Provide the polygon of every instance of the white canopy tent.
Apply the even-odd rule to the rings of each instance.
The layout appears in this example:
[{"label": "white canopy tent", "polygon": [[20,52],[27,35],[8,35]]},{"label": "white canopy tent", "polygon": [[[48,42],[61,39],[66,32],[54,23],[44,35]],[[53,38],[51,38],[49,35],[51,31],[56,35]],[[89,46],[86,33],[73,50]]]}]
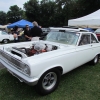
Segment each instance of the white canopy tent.
[{"label": "white canopy tent", "polygon": [[4,30],[9,33],[10,32],[12,31],[6,27],[9,25],[0,25],[0,30]]},{"label": "white canopy tent", "polygon": [[76,26],[85,27],[96,28],[100,28],[100,9],[88,15],[75,19],[68,20],[68,25],[71,26]]},{"label": "white canopy tent", "polygon": [[0,25],[0,29],[3,29],[7,28],[8,25]]}]

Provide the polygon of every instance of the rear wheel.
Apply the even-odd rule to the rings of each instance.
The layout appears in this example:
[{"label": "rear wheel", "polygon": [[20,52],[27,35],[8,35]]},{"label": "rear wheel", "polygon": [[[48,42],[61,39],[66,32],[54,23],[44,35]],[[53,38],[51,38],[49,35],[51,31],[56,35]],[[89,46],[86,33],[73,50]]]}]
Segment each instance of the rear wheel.
[{"label": "rear wheel", "polygon": [[52,92],[58,87],[60,80],[61,74],[59,70],[57,69],[53,69],[49,70],[43,74],[38,82],[38,84],[36,86],[36,90],[39,94],[44,95],[46,95]]},{"label": "rear wheel", "polygon": [[91,62],[92,65],[93,63],[93,65],[97,64],[99,60],[99,56],[97,54]]}]

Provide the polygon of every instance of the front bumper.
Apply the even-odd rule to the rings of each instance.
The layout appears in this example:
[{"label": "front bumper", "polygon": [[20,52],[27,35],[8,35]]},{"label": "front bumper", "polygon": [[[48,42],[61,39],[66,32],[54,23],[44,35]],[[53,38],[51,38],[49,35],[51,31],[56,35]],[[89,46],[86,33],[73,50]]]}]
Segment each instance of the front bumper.
[{"label": "front bumper", "polygon": [[26,75],[20,72],[19,70],[9,63],[8,63],[5,61],[1,59],[0,58],[0,62],[4,65],[5,69],[6,67],[7,69],[12,75],[18,79],[19,79],[20,82],[24,82],[29,85],[32,85],[33,86],[37,84],[38,80],[38,78],[33,78]]}]

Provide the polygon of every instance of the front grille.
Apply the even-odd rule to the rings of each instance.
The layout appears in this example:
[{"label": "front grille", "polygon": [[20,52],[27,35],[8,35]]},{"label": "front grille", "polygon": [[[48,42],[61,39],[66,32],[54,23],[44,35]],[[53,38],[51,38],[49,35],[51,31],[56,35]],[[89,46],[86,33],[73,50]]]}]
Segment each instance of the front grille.
[{"label": "front grille", "polygon": [[19,69],[21,69],[20,66],[21,62],[20,64],[20,61],[19,61],[8,54],[0,50],[0,53],[2,57],[11,63]]}]

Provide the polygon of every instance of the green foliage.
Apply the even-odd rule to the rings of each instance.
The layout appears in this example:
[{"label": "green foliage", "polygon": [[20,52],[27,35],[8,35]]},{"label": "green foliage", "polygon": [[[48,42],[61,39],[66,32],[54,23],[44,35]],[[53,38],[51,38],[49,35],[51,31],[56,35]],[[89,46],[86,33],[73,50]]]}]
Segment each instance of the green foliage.
[{"label": "green foliage", "polygon": [[40,17],[40,24],[44,27],[53,26],[57,23],[54,23],[57,21],[53,19],[55,19],[56,12],[57,14],[56,10],[56,6],[55,2],[47,1],[49,2],[46,1],[45,3],[45,0],[43,0],[41,3],[40,10],[41,8]]},{"label": "green foliage", "polygon": [[2,11],[0,11],[0,25],[2,25],[6,24],[6,13]]},{"label": "green foliage", "polygon": [[70,15],[70,20],[72,18],[76,18],[84,16],[89,14],[95,11],[100,8],[100,0],[76,0],[72,2],[71,2],[70,6],[70,10],[71,14]]},{"label": "green foliage", "polygon": [[31,21],[31,22],[36,21],[43,27],[55,26],[55,27],[59,26],[63,26],[68,25],[68,20],[71,19],[72,19],[84,16],[93,12],[99,9],[100,7],[100,0],[28,0],[24,5],[24,10],[23,10],[16,5],[14,5],[10,7],[8,12],[7,13],[7,14],[1,11],[0,14],[0,24],[11,23],[15,22],[23,18],[24,19]]},{"label": "green foliage", "polygon": [[26,15],[28,20],[32,22],[32,21],[36,20],[37,22],[39,18],[38,17],[40,14],[40,8],[39,4],[37,0],[29,0],[28,2],[24,4],[25,12]]},{"label": "green foliage", "polygon": [[16,5],[12,6],[11,6],[9,11],[7,13],[7,20],[10,24],[11,23],[15,22],[21,19],[23,15],[23,10]]}]

